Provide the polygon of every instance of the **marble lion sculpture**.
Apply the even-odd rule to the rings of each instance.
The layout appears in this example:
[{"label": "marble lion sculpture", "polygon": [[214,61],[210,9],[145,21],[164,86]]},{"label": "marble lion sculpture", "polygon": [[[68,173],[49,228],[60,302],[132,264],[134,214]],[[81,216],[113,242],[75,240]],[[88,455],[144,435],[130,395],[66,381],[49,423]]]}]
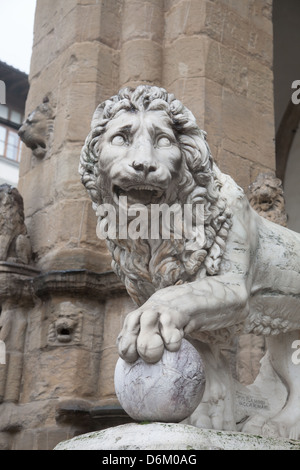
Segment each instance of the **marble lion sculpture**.
[{"label": "marble lion sculpture", "polygon": [[[197,426],[226,430],[235,429],[269,435],[300,438],[300,366],[292,362],[293,344],[300,336],[300,235],[259,216],[251,207],[242,189],[228,176],[222,173],[213,161],[206,139],[206,135],[198,126],[193,115],[181,102],[161,88],[142,85],[135,89],[123,88],[119,93],[98,106],[92,120],[91,131],[87,138],[81,154],[79,172],[98,216],[98,227],[107,217],[99,209],[104,202],[118,209],[121,196],[126,196],[128,205],[141,204],[149,209],[152,204],[200,204],[205,207],[202,228],[206,236],[192,239],[169,237],[125,239],[117,235],[106,240],[112,256],[112,267],[124,283],[137,308],[127,316],[118,339],[119,355],[128,362],[133,362],[140,356],[149,363],[154,363],[160,359],[165,348],[171,351],[178,351],[183,337],[187,337],[198,349],[204,360],[206,372],[206,387],[203,400],[188,422]],[[266,336],[268,348],[260,373],[254,386],[256,392],[266,394],[270,404],[265,409],[238,417],[235,408],[235,384],[230,370],[222,351],[240,333],[252,333]],[[282,399],[274,402],[274,394]]]}]

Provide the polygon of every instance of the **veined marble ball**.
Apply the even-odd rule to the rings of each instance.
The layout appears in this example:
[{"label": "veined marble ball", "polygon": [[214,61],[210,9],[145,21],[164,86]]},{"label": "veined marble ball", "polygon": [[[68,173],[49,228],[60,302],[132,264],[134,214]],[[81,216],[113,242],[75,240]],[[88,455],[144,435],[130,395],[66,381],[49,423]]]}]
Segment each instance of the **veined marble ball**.
[{"label": "veined marble ball", "polygon": [[176,352],[170,352],[165,349],[162,359],[154,364],[148,364],[140,358],[134,363],[126,363],[122,358],[118,359],[115,371],[115,388],[120,404],[131,418],[137,421],[179,422],[190,416],[199,404],[203,396],[205,385],[205,374],[203,361],[197,350],[187,340],[183,339],[180,349]]}]

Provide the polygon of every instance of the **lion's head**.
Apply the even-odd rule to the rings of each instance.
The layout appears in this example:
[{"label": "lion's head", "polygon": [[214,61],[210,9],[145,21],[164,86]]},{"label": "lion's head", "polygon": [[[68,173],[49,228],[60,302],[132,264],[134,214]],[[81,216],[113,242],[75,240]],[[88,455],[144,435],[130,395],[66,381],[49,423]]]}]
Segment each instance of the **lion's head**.
[{"label": "lion's head", "polygon": [[18,133],[21,139],[25,144],[29,148],[33,151],[33,155],[38,158],[42,158],[45,156],[48,149],[50,137],[53,131],[53,127],[54,113],[48,97],[45,97],[42,104],[37,107],[33,112],[31,112],[20,128]]},{"label": "lion's head", "polygon": [[255,180],[249,187],[249,201],[251,205],[256,211],[260,215],[274,222],[287,227],[287,217],[285,211],[285,204],[281,180],[275,177],[273,173],[260,173]]},{"label": "lion's head", "polygon": [[[79,169],[83,182],[91,197],[95,211],[103,203],[109,203],[117,207],[121,196],[126,196],[128,205],[140,204],[148,208],[154,204],[202,204],[204,208],[204,225],[205,239],[200,247],[196,240],[178,239],[174,236],[167,240],[160,236],[158,240],[149,239],[125,240],[118,237],[107,241],[113,257],[113,268],[125,283],[129,293],[138,304],[142,303],[157,289],[170,285],[189,281],[207,274],[213,275],[218,272],[230,223],[231,214],[220,196],[220,184],[214,171],[212,159],[205,134],[197,125],[193,114],[179,101],[165,90],[154,86],[141,85],[135,89],[124,88],[110,99],[99,105],[93,117],[91,129],[82,151]],[[99,224],[103,217],[98,210]]]},{"label": "lion's head", "polygon": [[64,344],[72,342],[79,342],[81,335],[82,317],[82,313],[80,310],[74,309],[74,304],[71,302],[63,302],[59,305],[55,320],[51,323],[49,327],[48,338],[49,343],[56,343],[56,342]]}]

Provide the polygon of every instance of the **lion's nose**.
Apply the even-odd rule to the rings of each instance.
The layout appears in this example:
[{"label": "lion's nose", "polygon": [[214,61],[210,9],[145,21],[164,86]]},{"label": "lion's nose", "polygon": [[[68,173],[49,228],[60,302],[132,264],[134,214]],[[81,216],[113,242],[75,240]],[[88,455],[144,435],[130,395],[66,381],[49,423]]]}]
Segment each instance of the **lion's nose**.
[{"label": "lion's nose", "polygon": [[21,126],[18,131],[18,134],[20,138],[24,136],[25,132],[24,126]]},{"label": "lion's nose", "polygon": [[157,166],[153,163],[150,163],[146,161],[142,162],[139,162],[133,161],[131,166],[133,167],[135,171],[139,172],[143,172],[146,174],[150,173],[148,172],[153,172],[157,170]]}]

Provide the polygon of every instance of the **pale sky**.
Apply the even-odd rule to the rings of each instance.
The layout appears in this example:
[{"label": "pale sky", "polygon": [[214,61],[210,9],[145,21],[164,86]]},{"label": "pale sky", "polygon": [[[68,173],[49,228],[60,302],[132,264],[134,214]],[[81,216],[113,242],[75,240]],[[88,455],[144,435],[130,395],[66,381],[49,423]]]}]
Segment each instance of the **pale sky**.
[{"label": "pale sky", "polygon": [[0,0],[0,60],[24,72],[29,73],[31,56],[32,51],[34,19],[36,0]]}]

